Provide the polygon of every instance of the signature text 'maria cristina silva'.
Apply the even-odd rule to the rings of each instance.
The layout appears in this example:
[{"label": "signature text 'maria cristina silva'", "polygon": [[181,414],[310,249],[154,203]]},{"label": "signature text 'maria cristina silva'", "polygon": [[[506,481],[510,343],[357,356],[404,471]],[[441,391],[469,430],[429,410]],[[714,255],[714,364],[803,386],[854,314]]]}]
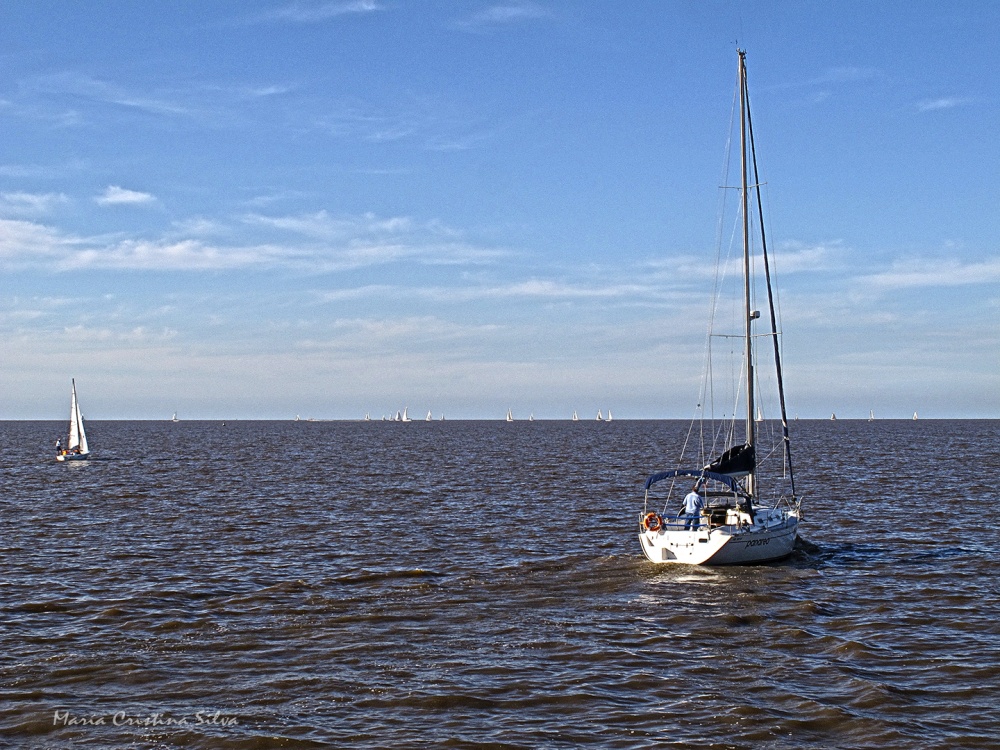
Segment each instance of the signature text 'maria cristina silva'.
[{"label": "signature text 'maria cristina silva'", "polygon": [[55,710],[53,718],[53,726],[69,727],[94,726],[139,727],[158,727],[211,725],[223,727],[238,726],[238,717],[225,715],[220,712],[197,711],[193,716],[171,716],[164,713],[153,713],[142,715],[119,711],[110,715],[75,715],[67,710]]}]

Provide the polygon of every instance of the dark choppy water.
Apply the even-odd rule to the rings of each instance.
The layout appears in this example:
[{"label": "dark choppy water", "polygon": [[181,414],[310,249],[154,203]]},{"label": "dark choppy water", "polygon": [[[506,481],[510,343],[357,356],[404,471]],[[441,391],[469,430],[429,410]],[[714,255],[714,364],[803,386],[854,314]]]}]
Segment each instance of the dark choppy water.
[{"label": "dark choppy water", "polygon": [[95,422],[89,430],[97,461],[58,465],[49,452],[61,423],[0,422],[4,451],[0,464],[0,737],[5,746],[31,748],[510,747],[917,748],[996,747],[1000,739],[1000,608],[997,470],[1000,423],[988,421],[795,422],[799,489],[806,494],[803,535],[816,546],[779,565],[734,570],[651,565],[642,558],[635,535],[643,481],[684,434],[683,422],[339,423]]}]

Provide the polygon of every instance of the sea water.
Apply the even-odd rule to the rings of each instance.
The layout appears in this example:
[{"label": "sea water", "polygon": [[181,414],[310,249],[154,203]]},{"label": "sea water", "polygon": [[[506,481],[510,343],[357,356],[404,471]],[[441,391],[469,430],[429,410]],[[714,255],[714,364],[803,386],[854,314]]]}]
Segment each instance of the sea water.
[{"label": "sea water", "polygon": [[64,425],[51,422],[0,422],[4,451],[0,461],[0,737],[4,746],[29,748],[644,747],[785,748],[989,748],[1000,743],[1000,591],[994,563],[1000,557],[998,421],[797,421],[791,424],[798,490],[804,497],[803,545],[785,562],[756,567],[714,568],[651,564],[642,557],[637,536],[644,478],[672,466],[686,423],[616,419],[611,423],[557,421],[339,422],[91,422],[92,461],[59,465],[51,447]]}]

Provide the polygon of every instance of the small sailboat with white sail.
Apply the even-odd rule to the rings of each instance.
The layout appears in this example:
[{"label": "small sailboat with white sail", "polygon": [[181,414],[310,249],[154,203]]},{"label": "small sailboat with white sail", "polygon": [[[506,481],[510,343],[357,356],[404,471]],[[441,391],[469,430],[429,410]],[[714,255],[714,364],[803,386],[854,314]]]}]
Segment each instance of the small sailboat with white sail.
[{"label": "small sailboat with white sail", "polygon": [[572,421],[579,421],[579,418],[576,410],[574,410],[572,417]]},{"label": "small sailboat with white sail", "polygon": [[425,421],[429,422],[432,421],[432,413],[429,409],[425,418]]},{"label": "small sailboat with white sail", "polygon": [[61,446],[61,440],[57,445],[57,460],[61,462],[84,460],[89,459],[90,453],[83,418],[79,406],[75,384],[75,379],[71,379],[71,402],[68,435],[65,446]]},{"label": "small sailboat with white sail", "polygon": [[596,421],[600,422],[604,421],[604,418],[601,410],[598,410],[596,418]]},{"label": "small sailboat with white sail", "polygon": [[609,407],[607,414],[606,421],[608,422],[613,421],[613,417],[610,409]]},{"label": "small sailboat with white sail", "polygon": [[[800,516],[800,502],[795,492],[780,356],[780,337],[764,225],[750,113],[744,52],[738,49],[739,121],[741,143],[739,208],[737,213],[742,229],[742,248],[732,256],[742,267],[742,274],[719,274],[732,280],[733,289],[720,287],[713,305],[713,323],[706,351],[709,361],[698,402],[699,411],[681,448],[677,468],[652,474],[646,481],[643,510],[639,517],[639,543],[646,558],[655,563],[682,563],[715,565],[760,563],[786,558],[794,548]],[[780,420],[756,421],[764,384],[774,388]],[[742,297],[742,305],[733,306],[733,328],[726,327],[720,313],[723,295]],[[753,306],[757,300],[767,304],[771,323],[762,331],[755,330],[762,313]],[[718,406],[723,416],[715,416],[715,394],[724,391],[734,398]],[[774,367],[769,375],[762,366],[767,359]],[[712,351],[715,340],[726,342],[718,350]],[[732,346],[733,341],[742,341],[742,351]],[[751,221],[757,226],[751,237]],[[682,512],[675,510],[680,499]],[[722,378],[733,387],[726,389]]]},{"label": "small sailboat with white sail", "polygon": [[506,415],[506,421],[509,422],[515,421],[512,414],[512,410],[509,408]]}]

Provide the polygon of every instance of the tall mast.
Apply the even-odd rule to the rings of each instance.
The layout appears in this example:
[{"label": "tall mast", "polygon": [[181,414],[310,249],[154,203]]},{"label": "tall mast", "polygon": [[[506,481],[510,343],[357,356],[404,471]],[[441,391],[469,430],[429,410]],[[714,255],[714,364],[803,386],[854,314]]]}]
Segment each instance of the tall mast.
[{"label": "tall mast", "polygon": [[[738,49],[739,61],[741,131],[741,191],[743,230],[744,307],[745,317],[746,409],[745,432],[747,445],[754,446],[755,440],[754,387],[754,374],[752,354],[752,322],[753,318],[751,290],[748,178],[747,137],[747,120],[748,100],[745,61],[745,51]],[[754,496],[754,472],[747,476],[747,490],[750,495]]]},{"label": "tall mast", "polygon": [[[762,203],[758,198],[757,205],[761,236],[761,249],[770,316],[771,332],[781,419],[783,444],[791,494],[795,498],[794,472],[792,465],[791,448],[783,381],[780,349],[778,337],[777,319],[772,289],[764,220]],[[748,103],[747,110],[747,121],[753,181],[757,185],[761,184],[757,166],[751,113]]]}]

